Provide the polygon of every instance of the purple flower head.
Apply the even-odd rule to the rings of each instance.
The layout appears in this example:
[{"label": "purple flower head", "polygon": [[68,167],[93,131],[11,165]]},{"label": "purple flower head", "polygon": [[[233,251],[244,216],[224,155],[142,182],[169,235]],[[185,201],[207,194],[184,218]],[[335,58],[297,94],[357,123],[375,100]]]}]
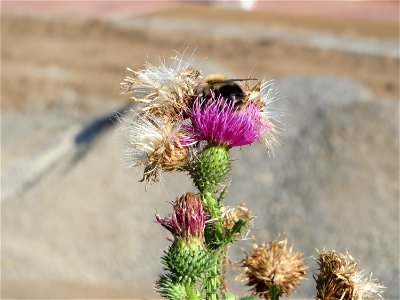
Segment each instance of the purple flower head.
[{"label": "purple flower head", "polygon": [[209,214],[204,210],[199,196],[192,193],[186,193],[186,194],[177,199],[173,205],[173,213],[165,218],[162,218],[156,213],[156,222],[160,224],[169,231],[176,237],[181,237],[185,238],[194,237],[203,237],[205,225],[211,221],[206,221],[206,218]]},{"label": "purple flower head", "polygon": [[222,96],[216,97],[213,94],[212,98],[205,100],[200,98],[196,99],[190,112],[190,116],[191,124],[182,127],[186,132],[187,137],[183,138],[180,143],[185,146],[194,144],[202,140],[206,140],[218,144],[227,146],[229,148],[250,144],[261,137],[264,132],[269,128],[269,122],[260,115],[260,108],[254,102],[249,102],[242,107],[236,107],[234,102],[225,100]]}]

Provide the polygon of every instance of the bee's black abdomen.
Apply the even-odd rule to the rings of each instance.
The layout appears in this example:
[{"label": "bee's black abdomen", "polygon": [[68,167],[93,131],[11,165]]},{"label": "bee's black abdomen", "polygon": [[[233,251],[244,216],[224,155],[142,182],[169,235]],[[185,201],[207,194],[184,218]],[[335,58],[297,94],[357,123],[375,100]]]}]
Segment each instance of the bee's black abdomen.
[{"label": "bee's black abdomen", "polygon": [[245,97],[244,93],[242,89],[238,84],[234,83],[233,84],[225,85],[220,87],[219,90],[219,94],[226,99],[228,99],[232,101],[240,101]]}]

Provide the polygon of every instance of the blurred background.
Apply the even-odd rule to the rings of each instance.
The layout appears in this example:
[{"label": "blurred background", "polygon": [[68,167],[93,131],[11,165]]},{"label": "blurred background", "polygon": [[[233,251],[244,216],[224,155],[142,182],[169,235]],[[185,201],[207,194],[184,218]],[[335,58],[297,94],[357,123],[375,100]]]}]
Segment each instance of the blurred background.
[{"label": "blurred background", "polygon": [[[119,83],[125,74],[125,68],[140,69],[146,60],[154,63],[174,55],[173,50],[195,49],[196,65],[206,73],[221,72],[238,78],[250,75],[262,79],[276,79],[284,98],[275,106],[284,112],[285,134],[271,159],[261,144],[233,151],[234,162],[232,185],[226,201],[230,205],[245,203],[257,216],[252,234],[261,242],[284,237],[306,256],[309,278],[290,298],[312,299],[315,294],[315,284],[311,276],[318,268],[313,258],[317,249],[347,250],[360,261],[360,266],[387,285],[385,299],[399,299],[399,1],[334,1],[326,2],[280,1],[119,1],[1,1],[1,298],[81,298],[134,299],[159,297],[153,290],[153,283],[161,272],[160,256],[167,245],[168,233],[153,221],[155,208],[163,215],[169,212],[169,201],[194,188],[185,174],[164,175],[162,183],[145,186],[139,182],[141,171],[126,169],[121,159],[122,144],[117,132],[118,124],[113,115],[129,106],[129,96],[120,94]],[[234,261],[241,258],[241,248],[248,249],[252,241],[245,241],[230,250]],[[230,287],[240,294],[247,290],[231,280]]]}]

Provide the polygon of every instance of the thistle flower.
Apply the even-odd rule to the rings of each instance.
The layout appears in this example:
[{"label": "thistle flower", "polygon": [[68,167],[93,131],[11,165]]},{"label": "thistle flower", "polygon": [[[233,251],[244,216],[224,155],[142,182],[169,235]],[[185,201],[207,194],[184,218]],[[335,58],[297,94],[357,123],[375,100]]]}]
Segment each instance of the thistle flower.
[{"label": "thistle flower", "polygon": [[320,271],[318,275],[314,276],[317,286],[317,299],[326,300],[336,299],[345,300],[381,299],[383,299],[382,294],[385,288],[377,279],[372,279],[372,274],[367,275],[364,270],[359,270],[357,261],[347,252],[344,254],[333,251],[326,251],[319,254],[318,262]]},{"label": "thistle flower", "polygon": [[170,58],[168,62],[162,60],[159,66],[155,66],[147,62],[143,70],[135,71],[129,68],[126,69],[133,74],[130,76],[126,76],[121,84],[122,92],[132,94],[132,99],[146,104],[141,109],[141,111],[149,113],[155,116],[170,120],[177,120],[182,112],[190,106],[194,98],[202,79],[201,72],[192,66],[193,54],[186,58],[185,51],[180,55],[177,51],[175,56]]},{"label": "thistle flower", "polygon": [[141,181],[145,180],[146,182],[159,180],[160,171],[165,171],[170,172],[175,170],[184,164],[188,155],[189,149],[181,145],[180,140],[183,136],[178,127],[162,119],[141,114],[132,109],[124,116],[120,116],[120,120],[123,125],[120,129],[123,133],[128,147],[126,147],[125,158],[128,163],[128,167],[144,166],[144,173]]},{"label": "thistle flower", "polygon": [[260,116],[260,108],[251,101],[241,108],[235,107],[234,102],[229,102],[220,96],[215,98],[214,94],[211,99],[206,100],[199,98],[195,100],[192,110],[189,112],[191,123],[182,127],[188,136],[181,140],[183,145],[189,145],[194,144],[202,140],[206,140],[212,143],[225,146],[229,148],[251,144],[262,136],[263,132],[269,128],[269,123]]},{"label": "thistle flower", "polygon": [[156,221],[173,234],[175,237],[179,237],[187,239],[194,237],[203,239],[205,226],[205,225],[211,221],[205,221],[208,214],[203,208],[201,201],[200,196],[189,192],[177,199],[173,205],[173,213],[165,218],[162,218],[156,213]]},{"label": "thistle flower", "polygon": [[292,248],[287,249],[287,239],[280,241],[273,241],[267,246],[264,244],[259,245],[255,244],[251,253],[246,258],[241,261],[241,265],[243,269],[241,273],[241,281],[245,281],[248,285],[252,287],[253,294],[265,297],[265,299],[269,299],[271,289],[275,287],[279,296],[290,293],[296,286],[300,284],[300,280],[304,278],[306,273],[305,271],[306,267],[301,253],[297,252],[293,253]]}]

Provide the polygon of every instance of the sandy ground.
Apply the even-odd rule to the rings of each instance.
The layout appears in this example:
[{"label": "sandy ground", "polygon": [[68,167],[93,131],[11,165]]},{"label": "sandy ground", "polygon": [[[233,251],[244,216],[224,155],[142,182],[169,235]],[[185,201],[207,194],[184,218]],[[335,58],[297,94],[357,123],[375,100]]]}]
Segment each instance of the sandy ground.
[{"label": "sandy ground", "polygon": [[[280,26],[292,28],[299,28],[322,32],[338,34],[350,36],[359,36],[392,39],[399,40],[398,15],[395,10],[398,9],[398,3],[393,1],[357,3],[351,2],[345,3],[341,2],[337,3],[333,1],[322,4],[318,3],[310,3],[304,2],[297,5],[292,2],[288,1],[286,2],[262,2],[255,6],[255,10],[246,12],[236,9],[230,9],[221,7],[214,9],[202,6],[182,6],[173,8],[159,12],[149,12],[147,16],[160,16],[178,19],[201,20],[218,24],[224,23],[237,24],[258,24],[265,26]],[[381,13],[382,20],[371,18],[369,17],[371,9],[377,15]],[[367,12],[363,5],[370,6]],[[382,18],[393,13],[393,17]],[[313,5],[313,11],[309,8]]]},{"label": "sandy ground", "polygon": [[[399,59],[387,57],[372,57],[342,53],[337,51],[300,46],[280,41],[257,39],[244,40],[209,37],[202,34],[159,34],[145,30],[123,29],[95,19],[69,18],[40,18],[6,15],[2,19],[2,69],[2,103],[3,107],[25,107],[32,102],[45,101],[51,110],[53,100],[60,95],[80,95],[100,97],[122,102],[126,101],[126,96],[118,96],[119,86],[125,67],[141,68],[147,55],[152,62],[156,62],[159,56],[169,57],[172,53],[171,49],[183,49],[188,45],[197,49],[197,57],[206,57],[213,61],[219,62],[231,69],[239,76],[246,76],[250,73],[257,77],[266,78],[277,78],[292,74],[302,74],[306,75],[329,74],[352,78],[363,83],[378,95],[397,99],[399,95]],[[267,13],[245,13],[234,10],[221,14],[214,10],[203,8],[194,10],[190,9],[172,10],[157,14],[172,18],[201,18],[208,23],[228,22],[237,19],[239,14],[243,23],[259,23],[268,20],[265,24],[287,22],[285,26],[297,26],[300,22],[307,28],[313,26],[314,30],[328,30],[338,33],[367,34],[393,38],[399,29],[391,23],[362,23],[365,21],[339,22],[305,19],[299,17],[273,18]],[[83,104],[81,109],[91,109]]]},{"label": "sandy ground", "polygon": [[84,297],[87,299],[97,299],[101,296],[101,299],[134,299],[131,297],[146,299],[150,299],[147,297],[157,298],[157,295],[153,292],[151,288],[137,289],[134,290],[124,287],[99,285],[75,282],[59,282],[36,280],[37,281],[4,280],[2,283],[2,295],[7,298],[1,298],[4,299],[41,299],[47,296],[51,290],[49,299],[78,299]]}]

